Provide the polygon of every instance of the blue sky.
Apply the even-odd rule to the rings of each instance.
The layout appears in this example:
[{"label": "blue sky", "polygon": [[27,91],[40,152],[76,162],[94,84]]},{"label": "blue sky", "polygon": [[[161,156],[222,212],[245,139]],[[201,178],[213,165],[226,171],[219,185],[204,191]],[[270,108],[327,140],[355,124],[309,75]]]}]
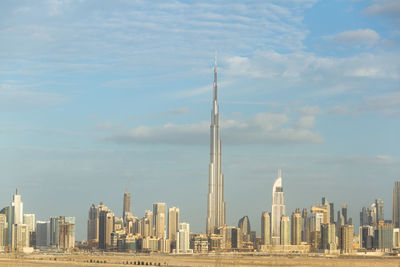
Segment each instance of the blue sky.
[{"label": "blue sky", "polygon": [[213,55],[218,52],[220,109],[222,120],[223,164],[228,224],[235,224],[243,216],[248,215],[254,230],[259,233],[261,211],[270,211],[272,185],[279,167],[283,169],[283,181],[288,213],[297,208],[309,207],[325,196],[337,206],[348,202],[350,214],[358,225],[360,207],[369,205],[378,197],[385,200],[385,217],[391,220],[391,189],[400,172],[400,75],[400,2],[395,0],[322,1],[312,0],[262,1],[87,1],[6,1],[0,2],[0,165],[1,173],[0,204],[9,205],[15,186],[19,186],[27,213],[36,213],[38,220],[60,215],[77,216],[77,240],[85,239],[87,214],[90,204],[102,201],[120,216],[123,192],[127,186],[132,195],[133,214],[139,217],[157,201],[180,207],[183,221],[189,222],[193,232],[205,232],[205,224],[209,153],[209,124],[211,105]]}]

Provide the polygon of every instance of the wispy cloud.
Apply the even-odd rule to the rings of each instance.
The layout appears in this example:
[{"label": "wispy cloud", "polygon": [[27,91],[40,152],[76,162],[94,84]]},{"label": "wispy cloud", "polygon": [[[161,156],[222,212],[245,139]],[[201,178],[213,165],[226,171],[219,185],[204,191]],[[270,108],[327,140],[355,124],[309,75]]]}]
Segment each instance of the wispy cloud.
[{"label": "wispy cloud", "polygon": [[372,15],[376,15],[391,16],[400,19],[400,2],[397,0],[372,0],[373,4],[367,7],[364,11],[365,14]]},{"label": "wispy cloud", "polygon": [[[324,141],[319,133],[312,131],[315,121],[315,117],[311,115],[303,116],[296,120],[292,121],[287,114],[269,113],[259,113],[254,116],[249,118],[224,118],[221,125],[224,144],[234,145],[251,144],[277,144],[318,143]],[[199,122],[199,123],[179,125],[170,123],[160,126],[151,127],[142,125],[129,130],[125,130],[113,132],[110,136],[106,137],[105,140],[117,143],[174,144],[189,144],[193,145],[202,144],[207,144],[209,141],[209,122]]]},{"label": "wispy cloud", "polygon": [[352,30],[339,33],[335,35],[326,37],[328,39],[330,39],[337,43],[339,43],[347,45],[357,45],[355,46],[363,45],[372,46],[376,44],[380,39],[380,37],[378,33],[374,30],[370,29],[360,29],[356,30]]},{"label": "wispy cloud", "polygon": [[40,91],[35,88],[40,86],[36,84],[27,84],[16,81],[9,80],[2,83],[0,83],[0,110],[16,110],[33,108],[39,106],[56,105],[65,102],[67,99],[63,96],[59,94],[51,93],[44,91]]}]

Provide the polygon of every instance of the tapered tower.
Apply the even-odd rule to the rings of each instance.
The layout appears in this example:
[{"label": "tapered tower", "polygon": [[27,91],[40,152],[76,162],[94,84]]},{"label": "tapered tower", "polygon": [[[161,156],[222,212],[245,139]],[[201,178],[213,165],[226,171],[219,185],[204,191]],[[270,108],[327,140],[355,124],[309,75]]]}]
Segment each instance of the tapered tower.
[{"label": "tapered tower", "polygon": [[278,177],[275,181],[273,186],[272,197],[272,203],[271,226],[271,237],[272,245],[278,245],[282,244],[281,235],[281,220],[284,215],[285,217],[285,207],[283,190],[281,170],[279,170],[278,173]]},{"label": "tapered tower", "polygon": [[214,234],[218,228],[225,225],[225,207],[226,209],[224,198],[224,178],[221,167],[221,154],[222,156],[221,147],[219,119],[219,113],[217,83],[217,65],[215,59],[214,68],[213,99],[213,105],[211,113],[210,136],[210,152],[209,175],[208,209],[207,216],[207,224],[206,228],[207,234]]}]

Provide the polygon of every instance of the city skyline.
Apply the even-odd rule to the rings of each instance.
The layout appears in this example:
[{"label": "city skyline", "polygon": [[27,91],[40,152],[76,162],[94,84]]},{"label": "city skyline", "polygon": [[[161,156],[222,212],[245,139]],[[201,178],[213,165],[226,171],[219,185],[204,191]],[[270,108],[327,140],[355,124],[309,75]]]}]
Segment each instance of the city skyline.
[{"label": "city skyline", "polygon": [[[392,187],[400,172],[399,71],[400,65],[398,16],[385,3],[399,4],[395,1],[323,1],[285,1],[250,2],[245,4],[228,1],[201,3],[174,2],[169,4],[158,2],[146,3],[118,1],[112,4],[102,1],[97,3],[61,1],[5,1],[0,3],[0,13],[4,19],[0,22],[0,166],[2,170],[2,186],[0,190],[0,204],[9,205],[11,193],[17,185],[24,198],[24,210],[38,215],[37,220],[46,220],[51,216],[64,214],[77,217],[77,240],[86,239],[87,210],[90,204],[102,201],[119,216],[123,213],[120,199],[126,187],[131,194],[132,212],[141,216],[158,201],[181,208],[181,222],[189,222],[191,231],[204,232],[209,172],[209,112],[212,93],[213,55],[218,50],[220,123],[224,154],[222,160],[225,177],[226,224],[235,226],[238,220],[247,214],[254,229],[260,229],[260,211],[270,211],[271,203],[270,193],[278,167],[284,171],[286,209],[290,212],[300,207],[310,207],[323,196],[335,203],[337,211],[345,202],[357,228],[359,211],[380,198],[385,204],[386,220],[392,208]],[[322,195],[305,194],[311,188]]]}]

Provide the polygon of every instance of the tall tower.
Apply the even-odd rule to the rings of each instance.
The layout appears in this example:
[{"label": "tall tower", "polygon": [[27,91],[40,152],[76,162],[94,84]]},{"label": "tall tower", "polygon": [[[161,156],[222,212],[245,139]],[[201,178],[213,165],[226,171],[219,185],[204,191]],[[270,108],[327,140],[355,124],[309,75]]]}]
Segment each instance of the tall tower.
[{"label": "tall tower", "polygon": [[280,237],[281,237],[280,227],[281,225],[281,220],[282,216],[285,216],[285,211],[284,196],[282,184],[281,170],[279,170],[278,173],[278,177],[275,181],[273,186],[272,197],[272,202],[271,225],[271,240],[272,245],[280,245],[281,243]]},{"label": "tall tower", "polygon": [[266,212],[262,212],[261,223],[261,244],[264,245],[270,245],[270,215]]},{"label": "tall tower", "polygon": [[125,221],[127,214],[128,216],[131,212],[131,197],[130,192],[129,194],[127,190],[126,191],[124,194],[123,201],[123,216],[122,216],[124,221]]},{"label": "tall tower", "polygon": [[168,239],[171,241],[175,241],[176,239],[177,232],[179,229],[179,208],[175,207],[172,207],[168,209]]},{"label": "tall tower", "polygon": [[165,226],[166,224],[166,204],[164,203],[154,203],[153,206],[153,219],[154,233],[156,237],[161,238],[165,238],[166,236]]},{"label": "tall tower", "polygon": [[219,119],[219,110],[217,94],[217,65],[215,59],[214,70],[213,95],[213,106],[211,114],[210,135],[210,152],[209,175],[209,183],[208,204],[206,228],[207,234],[214,234],[218,228],[225,225],[225,219],[226,205],[224,199],[224,177],[221,168],[221,154],[222,156],[221,147]]},{"label": "tall tower", "polygon": [[393,202],[392,207],[392,221],[394,225],[395,228],[399,228],[400,226],[400,181],[396,181],[393,188],[393,193],[392,198]]}]

